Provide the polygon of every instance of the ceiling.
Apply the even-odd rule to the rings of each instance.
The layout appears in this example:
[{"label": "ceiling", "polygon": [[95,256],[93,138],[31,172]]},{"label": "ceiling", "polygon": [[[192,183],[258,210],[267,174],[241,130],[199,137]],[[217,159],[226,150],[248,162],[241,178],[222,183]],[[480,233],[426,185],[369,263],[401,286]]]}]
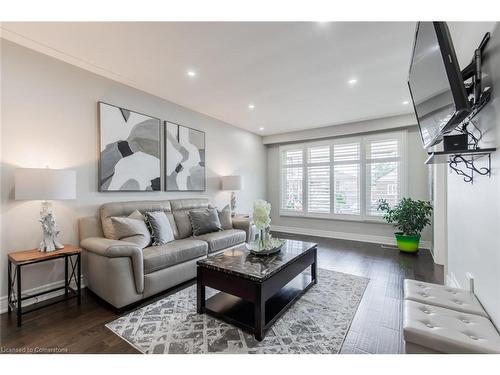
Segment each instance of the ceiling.
[{"label": "ceiling", "polygon": [[[412,112],[411,104],[403,104],[409,97],[406,81],[415,25],[413,22],[274,22],[270,23],[174,22],[122,22],[60,23],[46,22],[42,23],[2,23],[5,37],[40,51],[189,108],[258,134],[268,135]],[[188,76],[189,69],[196,73],[195,77]],[[354,85],[348,82],[353,79],[358,80]],[[249,110],[249,104],[256,107]]]}]

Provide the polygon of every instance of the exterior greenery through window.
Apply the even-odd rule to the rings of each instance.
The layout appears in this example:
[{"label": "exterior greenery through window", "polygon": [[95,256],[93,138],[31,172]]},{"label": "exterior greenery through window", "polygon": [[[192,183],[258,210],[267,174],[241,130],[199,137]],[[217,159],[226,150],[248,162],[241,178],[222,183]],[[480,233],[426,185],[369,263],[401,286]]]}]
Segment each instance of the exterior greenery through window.
[{"label": "exterior greenery through window", "polygon": [[361,220],[380,217],[382,212],[377,212],[378,200],[383,198],[390,204],[394,204],[406,194],[406,131],[395,132],[283,146],[280,147],[280,164],[281,182],[280,191],[280,215],[305,216],[327,218],[344,218],[354,220]]}]

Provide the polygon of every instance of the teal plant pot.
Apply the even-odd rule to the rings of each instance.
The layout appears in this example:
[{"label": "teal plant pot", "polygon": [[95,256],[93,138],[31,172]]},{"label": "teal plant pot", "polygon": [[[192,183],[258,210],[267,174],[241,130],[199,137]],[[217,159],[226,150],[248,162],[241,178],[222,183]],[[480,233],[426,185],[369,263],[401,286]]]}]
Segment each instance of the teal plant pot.
[{"label": "teal plant pot", "polygon": [[418,252],[419,245],[420,239],[420,235],[405,235],[402,233],[395,233],[395,234],[397,245],[401,252],[410,253],[414,253]]}]

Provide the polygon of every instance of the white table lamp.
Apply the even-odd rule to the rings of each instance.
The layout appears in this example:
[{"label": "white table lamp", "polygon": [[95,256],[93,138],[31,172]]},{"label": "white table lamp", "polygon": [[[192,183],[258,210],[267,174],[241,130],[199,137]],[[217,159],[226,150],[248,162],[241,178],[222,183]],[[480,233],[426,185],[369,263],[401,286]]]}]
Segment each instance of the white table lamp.
[{"label": "white table lamp", "polygon": [[50,201],[55,200],[76,199],[76,172],[73,170],[69,170],[42,168],[20,168],[15,170],[15,200],[42,200],[42,208],[40,212],[40,221],[42,225],[42,229],[43,237],[39,247],[40,251],[51,251],[64,248],[57,238],[58,232]]},{"label": "white table lamp", "polygon": [[242,188],[242,177],[237,175],[234,175],[230,176],[224,176],[221,178],[222,186],[222,190],[232,191],[231,192],[231,211],[233,216],[235,215],[236,201],[235,191],[241,190]]}]

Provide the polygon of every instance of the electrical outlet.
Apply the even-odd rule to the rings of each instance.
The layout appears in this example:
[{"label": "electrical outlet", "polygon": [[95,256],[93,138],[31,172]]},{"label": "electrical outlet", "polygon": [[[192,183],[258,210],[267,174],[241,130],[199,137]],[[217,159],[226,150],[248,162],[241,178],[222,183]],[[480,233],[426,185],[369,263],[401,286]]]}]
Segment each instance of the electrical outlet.
[{"label": "electrical outlet", "polygon": [[475,279],[473,275],[471,273],[467,272],[466,271],[466,275],[465,275],[467,279],[469,284],[469,288],[470,292],[474,293],[474,283]]}]

